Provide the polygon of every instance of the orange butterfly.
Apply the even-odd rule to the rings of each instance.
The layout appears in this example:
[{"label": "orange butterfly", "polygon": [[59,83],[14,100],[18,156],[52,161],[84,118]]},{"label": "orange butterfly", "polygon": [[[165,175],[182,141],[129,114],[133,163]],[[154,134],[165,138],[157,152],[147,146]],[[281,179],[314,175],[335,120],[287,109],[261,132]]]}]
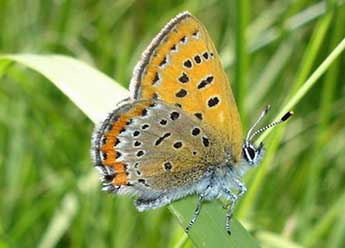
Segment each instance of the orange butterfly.
[{"label": "orange butterfly", "polygon": [[112,112],[94,132],[92,152],[96,166],[101,172],[104,190],[121,194],[128,194],[137,196],[135,204],[139,211],[161,207],[188,195],[197,194],[199,198],[195,212],[185,231],[188,231],[197,218],[203,201],[224,198],[230,202],[226,217],[226,229],[230,234],[230,220],[235,203],[245,193],[246,188],[241,179],[247,169],[259,163],[263,154],[263,145],[257,147],[251,143],[253,137],[270,127],[288,119],[291,113],[287,113],[282,119],[254,132],[254,128],[267,112],[268,107],[249,131],[243,143],[242,128],[239,115],[232,92],[215,47],[204,26],[188,12],[183,12],[171,20],[154,39],[144,53],[142,58],[135,68],[130,87],[132,97]]}]

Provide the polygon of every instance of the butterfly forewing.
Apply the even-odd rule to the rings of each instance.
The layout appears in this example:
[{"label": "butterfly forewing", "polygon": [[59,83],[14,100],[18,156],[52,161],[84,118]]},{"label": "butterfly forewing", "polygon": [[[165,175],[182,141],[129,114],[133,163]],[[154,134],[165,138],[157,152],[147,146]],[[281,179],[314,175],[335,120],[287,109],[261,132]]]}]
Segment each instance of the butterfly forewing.
[{"label": "butterfly forewing", "polygon": [[230,148],[234,161],[238,161],[241,155],[242,135],[242,129],[238,112],[232,93],[230,86],[220,61],[216,50],[206,29],[196,18],[186,12],[179,15],[167,24],[154,40],[144,54],[142,59],[137,66],[131,82],[131,91],[135,99],[159,99],[163,101],[180,107],[185,111],[198,118],[207,125],[223,134],[223,139]]}]

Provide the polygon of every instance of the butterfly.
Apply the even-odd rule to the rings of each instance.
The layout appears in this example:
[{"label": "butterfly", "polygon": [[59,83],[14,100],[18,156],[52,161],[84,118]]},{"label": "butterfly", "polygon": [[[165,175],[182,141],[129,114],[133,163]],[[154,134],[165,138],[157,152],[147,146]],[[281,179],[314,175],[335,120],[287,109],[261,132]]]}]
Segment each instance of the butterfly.
[{"label": "butterfly", "polygon": [[229,202],[226,217],[225,226],[227,233],[231,233],[230,221],[235,204],[247,190],[241,179],[246,170],[258,164],[263,156],[263,145],[255,146],[252,141],[256,135],[273,126],[288,119],[292,113],[288,113],[279,120],[256,131],[254,129],[267,112],[266,108],[244,138],[239,113],[227,78],[214,45],[206,29],[199,20],[188,12],[183,12],[171,20],[154,39],[143,54],[142,58],[136,66],[130,84],[131,97],[120,104],[94,131],[92,141],[92,155],[96,168],[99,169],[104,190],[118,194],[132,195],[136,197],[135,206],[140,211],[162,207],[189,195],[197,194],[198,201],[194,214],[185,230],[188,232],[198,217],[202,202],[222,198]]}]

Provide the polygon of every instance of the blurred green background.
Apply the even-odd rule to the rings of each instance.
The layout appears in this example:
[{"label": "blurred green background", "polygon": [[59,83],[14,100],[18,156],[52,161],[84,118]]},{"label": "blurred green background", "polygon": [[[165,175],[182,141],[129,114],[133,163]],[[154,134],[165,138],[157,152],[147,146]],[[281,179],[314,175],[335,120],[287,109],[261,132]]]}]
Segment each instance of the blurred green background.
[{"label": "blurred green background", "polygon": [[[70,55],[92,65],[127,87],[133,68],[141,53],[164,24],[181,11],[188,10],[198,17],[208,29],[215,43],[231,81],[240,110],[244,127],[248,127],[267,103],[272,104],[271,119],[276,114],[316,68],[345,36],[345,1],[286,0],[282,1],[224,1],[218,0],[204,1],[128,0],[90,1],[0,0],[0,53],[54,53]],[[89,155],[91,131],[94,125],[68,99],[43,77],[20,66],[0,63],[0,171],[0,248],[11,247],[192,247],[193,245],[166,207],[138,214],[129,198],[111,196],[88,184],[85,179],[95,174]],[[263,247],[345,247],[345,85],[345,55],[341,56],[294,109],[296,114],[285,127],[278,128],[265,140],[267,151],[263,164],[249,173],[245,178],[249,191],[237,207],[235,215],[247,228]]]}]

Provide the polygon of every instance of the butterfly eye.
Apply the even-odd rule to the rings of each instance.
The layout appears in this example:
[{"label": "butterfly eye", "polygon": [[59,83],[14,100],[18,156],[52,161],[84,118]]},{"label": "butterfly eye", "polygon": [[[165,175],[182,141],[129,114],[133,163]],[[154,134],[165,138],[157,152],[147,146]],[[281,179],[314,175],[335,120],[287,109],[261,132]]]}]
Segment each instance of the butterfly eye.
[{"label": "butterfly eye", "polygon": [[251,163],[255,160],[256,155],[256,151],[254,147],[249,145],[245,146],[244,145],[243,151],[244,149],[244,156],[247,161]]},{"label": "butterfly eye", "polygon": [[254,160],[255,156],[255,150],[250,147],[248,147],[247,151],[249,155],[251,160]]}]

